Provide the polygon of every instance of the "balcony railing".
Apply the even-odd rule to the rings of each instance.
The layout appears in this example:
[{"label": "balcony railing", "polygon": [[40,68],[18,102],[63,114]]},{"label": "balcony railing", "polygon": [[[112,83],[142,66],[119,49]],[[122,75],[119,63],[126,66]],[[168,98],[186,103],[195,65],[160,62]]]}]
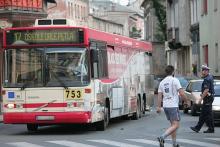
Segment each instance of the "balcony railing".
[{"label": "balcony railing", "polygon": [[0,0],[0,11],[11,11],[9,10],[14,11],[12,10],[19,11],[35,11],[42,12],[43,10],[43,0]]},{"label": "balcony railing", "polygon": [[[47,12],[44,3],[45,0],[0,0],[0,20],[5,19],[10,21],[11,22],[19,21],[20,23],[20,24],[24,22],[25,21],[33,21],[36,19],[44,18],[47,17]],[[26,25],[24,24],[26,23],[22,24],[22,25]]]},{"label": "balcony railing", "polygon": [[179,28],[176,28],[172,27],[167,30],[168,31],[167,34],[167,39],[171,41],[171,40],[175,39],[176,42],[179,42]]}]

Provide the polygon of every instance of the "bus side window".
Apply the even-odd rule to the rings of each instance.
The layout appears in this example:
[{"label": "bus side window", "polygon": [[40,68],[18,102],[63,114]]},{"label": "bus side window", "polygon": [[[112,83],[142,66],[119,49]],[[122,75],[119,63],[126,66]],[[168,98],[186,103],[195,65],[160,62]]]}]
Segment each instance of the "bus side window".
[{"label": "bus side window", "polygon": [[108,75],[107,56],[107,51],[106,44],[101,42],[91,42],[90,47],[91,51],[92,71],[92,77],[95,78],[100,78],[107,77]]},{"label": "bus side window", "polygon": [[99,51],[98,56],[99,60],[98,65],[99,71],[98,69],[99,73],[99,78],[104,78],[108,77],[108,61],[107,52],[107,48],[106,43],[97,43],[98,53]]}]

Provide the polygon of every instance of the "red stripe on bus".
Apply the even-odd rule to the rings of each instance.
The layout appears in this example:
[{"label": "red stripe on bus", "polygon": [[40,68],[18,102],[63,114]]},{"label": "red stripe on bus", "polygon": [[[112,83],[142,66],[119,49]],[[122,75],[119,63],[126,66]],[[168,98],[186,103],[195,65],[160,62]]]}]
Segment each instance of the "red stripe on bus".
[{"label": "red stripe on bus", "polygon": [[[3,113],[3,122],[6,124],[25,124],[29,123],[42,124],[48,124],[73,123],[91,123],[91,112],[87,111],[82,111],[80,112],[13,112]],[[37,120],[38,115],[39,116],[52,116],[55,118],[52,120]]]},{"label": "red stripe on bus", "polygon": [[[23,108],[37,108],[42,106],[48,103],[32,103],[30,104],[23,104]],[[67,107],[67,103],[51,103],[45,106],[46,107]]]},{"label": "red stripe on bus", "polygon": [[104,83],[112,83],[116,81],[117,80],[119,79],[101,79],[101,82]]}]

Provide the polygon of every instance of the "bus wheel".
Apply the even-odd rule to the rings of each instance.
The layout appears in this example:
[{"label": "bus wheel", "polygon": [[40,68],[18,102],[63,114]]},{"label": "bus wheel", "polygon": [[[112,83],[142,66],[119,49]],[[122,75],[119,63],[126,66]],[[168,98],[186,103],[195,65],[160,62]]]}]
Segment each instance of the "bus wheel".
[{"label": "bus wheel", "polygon": [[36,124],[27,124],[27,130],[31,132],[37,131],[38,129],[38,125]]},{"label": "bus wheel", "polygon": [[136,111],[137,112],[133,113],[132,120],[138,120],[140,117],[140,104],[138,99],[137,104],[137,106]]},{"label": "bus wheel", "polygon": [[97,122],[96,127],[97,130],[100,131],[104,131],[107,127],[109,123],[109,115],[108,108],[105,108],[104,113],[104,120],[103,120],[99,122]]}]

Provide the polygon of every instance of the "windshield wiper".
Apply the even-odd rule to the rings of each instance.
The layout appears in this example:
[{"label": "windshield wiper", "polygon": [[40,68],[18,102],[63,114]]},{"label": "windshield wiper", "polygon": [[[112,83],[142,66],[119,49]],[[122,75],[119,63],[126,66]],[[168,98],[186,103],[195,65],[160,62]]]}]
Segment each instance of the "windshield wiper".
[{"label": "windshield wiper", "polygon": [[55,102],[56,101],[58,100],[53,100],[49,102],[33,110],[34,111],[38,111],[43,108],[48,106],[50,104]]},{"label": "windshield wiper", "polygon": [[28,85],[30,81],[26,81],[26,83],[25,81],[21,88],[21,90],[25,90],[23,89],[27,88]]},{"label": "windshield wiper", "polygon": [[68,88],[62,80],[52,71],[50,71],[57,80],[61,85],[63,87],[66,89],[68,89]]}]

